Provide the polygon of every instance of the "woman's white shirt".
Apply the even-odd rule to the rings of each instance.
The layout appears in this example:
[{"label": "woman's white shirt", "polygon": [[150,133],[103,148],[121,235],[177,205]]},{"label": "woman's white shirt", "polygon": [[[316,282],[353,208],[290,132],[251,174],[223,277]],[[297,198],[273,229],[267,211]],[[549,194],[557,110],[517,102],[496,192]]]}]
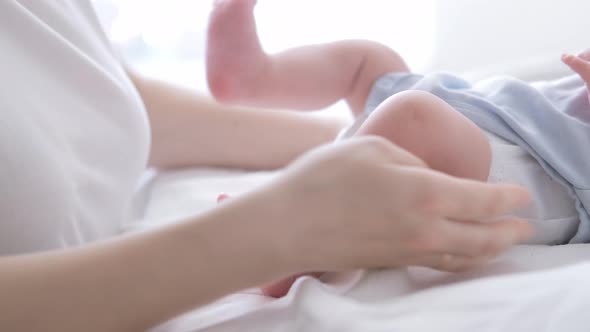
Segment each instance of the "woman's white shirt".
[{"label": "woman's white shirt", "polygon": [[0,142],[0,255],[31,252],[69,247],[115,235],[119,232],[127,215],[136,184],[145,167],[149,149],[149,125],[143,104],[137,92],[125,73],[102,30],[89,0],[8,0],[0,2]]}]

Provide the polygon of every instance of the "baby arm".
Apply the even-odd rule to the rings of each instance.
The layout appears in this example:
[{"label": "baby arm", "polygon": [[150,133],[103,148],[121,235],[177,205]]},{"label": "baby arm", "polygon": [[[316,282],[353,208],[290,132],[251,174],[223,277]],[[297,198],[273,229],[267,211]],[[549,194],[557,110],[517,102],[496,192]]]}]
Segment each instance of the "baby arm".
[{"label": "baby arm", "polygon": [[[590,48],[589,50],[584,51],[578,55],[564,54],[562,57],[562,61],[581,77],[585,81],[587,88],[590,87]],[[590,89],[589,91],[589,101],[590,99]]]}]

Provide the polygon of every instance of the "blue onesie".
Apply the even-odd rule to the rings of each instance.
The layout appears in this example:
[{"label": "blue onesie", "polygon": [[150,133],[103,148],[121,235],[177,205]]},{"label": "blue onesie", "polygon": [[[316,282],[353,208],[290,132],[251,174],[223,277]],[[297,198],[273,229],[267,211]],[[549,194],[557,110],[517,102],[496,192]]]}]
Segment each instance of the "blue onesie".
[{"label": "blue onesie", "polygon": [[405,90],[420,90],[427,91],[441,98],[483,129],[518,145],[532,155],[552,178],[563,186],[574,201],[580,220],[577,232],[568,243],[586,243],[590,241],[590,152],[590,125],[590,107],[587,91],[584,82],[576,75],[549,82],[529,83],[509,77],[499,77],[472,84],[456,76],[444,73],[424,75],[408,73],[389,73],[377,80],[369,96],[365,112],[370,113],[388,97]]}]

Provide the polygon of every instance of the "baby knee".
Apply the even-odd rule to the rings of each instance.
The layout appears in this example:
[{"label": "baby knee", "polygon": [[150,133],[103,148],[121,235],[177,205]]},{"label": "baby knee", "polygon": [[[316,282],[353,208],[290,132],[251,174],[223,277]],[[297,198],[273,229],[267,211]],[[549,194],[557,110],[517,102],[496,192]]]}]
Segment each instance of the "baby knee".
[{"label": "baby knee", "polygon": [[398,93],[384,101],[381,106],[386,109],[390,116],[394,117],[396,121],[405,124],[406,126],[412,124],[419,124],[424,125],[434,120],[440,116],[441,108],[444,104],[444,102],[434,95],[428,92],[416,90],[409,90]]}]

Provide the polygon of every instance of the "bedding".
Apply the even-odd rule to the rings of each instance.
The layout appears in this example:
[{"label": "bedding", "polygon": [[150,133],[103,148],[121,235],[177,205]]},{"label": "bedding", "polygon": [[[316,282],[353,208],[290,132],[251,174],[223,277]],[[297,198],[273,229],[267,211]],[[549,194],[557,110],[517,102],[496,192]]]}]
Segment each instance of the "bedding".
[{"label": "bedding", "polygon": [[[188,313],[154,328],[151,332],[292,331],[470,331],[587,331],[585,310],[590,302],[590,288],[585,280],[590,273],[590,244],[562,246],[525,245],[516,247],[480,269],[460,274],[451,274],[418,267],[372,271],[359,271],[326,274],[319,280],[306,277],[299,279],[286,297],[279,299],[264,298],[256,289],[247,290],[224,298],[203,308]],[[215,206],[217,195],[222,192],[237,196],[275,177],[278,172],[248,172],[217,169],[192,169],[161,174],[149,173],[137,197],[137,222],[127,225],[125,231],[132,232],[157,227],[177,218],[203,212]]]}]

